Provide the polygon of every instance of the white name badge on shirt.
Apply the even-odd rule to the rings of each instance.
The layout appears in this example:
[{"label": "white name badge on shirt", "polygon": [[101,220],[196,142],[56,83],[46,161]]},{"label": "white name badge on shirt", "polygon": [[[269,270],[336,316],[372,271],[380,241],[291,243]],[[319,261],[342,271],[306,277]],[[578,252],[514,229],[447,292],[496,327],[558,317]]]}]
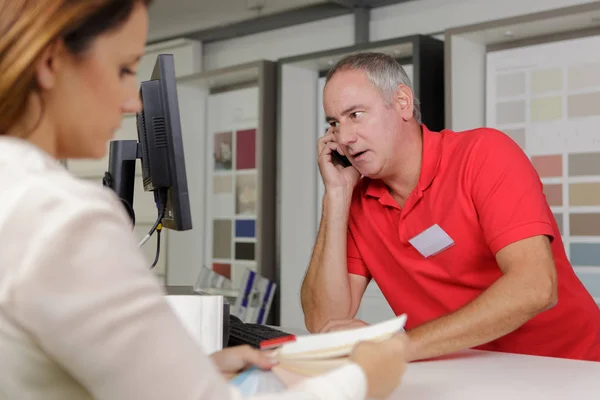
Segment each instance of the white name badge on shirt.
[{"label": "white name badge on shirt", "polygon": [[416,248],[418,252],[426,258],[436,254],[454,245],[454,241],[439,225],[435,224],[408,241],[412,246]]}]

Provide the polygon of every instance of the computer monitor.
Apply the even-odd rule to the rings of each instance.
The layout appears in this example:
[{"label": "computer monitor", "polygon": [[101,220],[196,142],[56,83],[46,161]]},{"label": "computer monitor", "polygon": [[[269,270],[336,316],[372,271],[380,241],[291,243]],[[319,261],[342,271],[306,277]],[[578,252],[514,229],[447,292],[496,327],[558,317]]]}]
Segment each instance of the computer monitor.
[{"label": "computer monitor", "polygon": [[136,159],[141,159],[144,190],[153,192],[158,212],[157,222],[149,233],[150,236],[160,222],[164,228],[180,231],[192,229],[192,224],[180,119],[173,54],[161,54],[157,58],[150,80],[141,82],[140,93],[143,109],[137,116],[138,140],[116,140],[111,142],[109,153],[109,167],[103,179],[104,185],[112,188],[119,197],[135,224],[135,212],[133,208],[133,198],[135,179]]},{"label": "computer monitor", "polygon": [[192,225],[180,119],[176,82],[174,60],[173,56],[169,54],[158,55],[150,81],[141,82],[140,93],[143,109],[137,116],[138,139],[141,146],[142,156],[142,168],[143,182],[145,191],[155,191],[166,190],[166,196],[165,213],[161,222],[165,228],[181,231],[191,229]]}]

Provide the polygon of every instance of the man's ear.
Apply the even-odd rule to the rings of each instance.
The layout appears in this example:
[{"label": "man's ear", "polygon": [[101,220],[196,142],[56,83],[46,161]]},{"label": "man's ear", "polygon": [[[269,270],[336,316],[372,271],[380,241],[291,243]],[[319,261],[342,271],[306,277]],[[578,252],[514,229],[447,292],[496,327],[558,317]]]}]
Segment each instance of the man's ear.
[{"label": "man's ear", "polygon": [[395,100],[396,106],[400,112],[402,119],[406,121],[413,117],[414,106],[413,101],[413,95],[411,90],[407,86],[403,85],[399,85],[396,90],[395,96]]},{"label": "man's ear", "polygon": [[35,75],[37,86],[42,90],[50,90],[55,86],[58,74],[63,62],[62,58],[65,54],[64,50],[65,50],[63,43],[57,40],[46,48],[37,62],[35,70]]}]

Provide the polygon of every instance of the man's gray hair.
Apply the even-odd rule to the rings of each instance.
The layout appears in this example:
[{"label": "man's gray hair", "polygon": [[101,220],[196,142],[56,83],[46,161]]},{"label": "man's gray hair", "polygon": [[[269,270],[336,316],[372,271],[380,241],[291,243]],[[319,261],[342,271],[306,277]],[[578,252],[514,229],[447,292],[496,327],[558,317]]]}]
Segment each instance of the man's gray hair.
[{"label": "man's gray hair", "polygon": [[421,124],[421,114],[419,101],[415,96],[413,87],[411,82],[403,67],[392,57],[384,53],[368,52],[361,52],[348,55],[343,58],[336,63],[327,74],[326,83],[332,78],[335,73],[341,70],[360,70],[364,71],[369,79],[381,93],[388,104],[392,103],[397,89],[399,85],[403,85],[409,88],[413,94],[414,111],[413,115],[417,123]]}]

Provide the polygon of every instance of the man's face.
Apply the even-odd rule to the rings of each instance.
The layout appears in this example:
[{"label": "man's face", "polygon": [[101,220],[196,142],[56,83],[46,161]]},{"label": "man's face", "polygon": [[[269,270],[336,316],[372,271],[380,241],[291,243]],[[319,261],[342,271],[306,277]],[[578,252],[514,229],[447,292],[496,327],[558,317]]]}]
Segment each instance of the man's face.
[{"label": "man's face", "polygon": [[353,165],[362,175],[372,178],[382,178],[391,173],[390,169],[393,159],[394,151],[401,136],[400,132],[402,119],[401,111],[396,105],[395,101],[388,105],[381,93],[368,78],[365,72],[356,70],[342,70],[333,75],[325,87],[323,96],[324,108],[328,123],[334,128],[335,139],[342,152],[346,155]]}]

